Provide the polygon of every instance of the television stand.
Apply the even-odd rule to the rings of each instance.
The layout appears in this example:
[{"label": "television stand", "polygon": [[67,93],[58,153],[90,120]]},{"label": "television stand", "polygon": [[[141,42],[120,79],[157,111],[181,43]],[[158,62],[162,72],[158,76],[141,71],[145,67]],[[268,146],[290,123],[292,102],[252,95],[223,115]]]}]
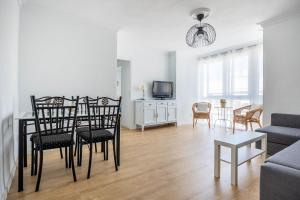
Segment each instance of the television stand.
[{"label": "television stand", "polygon": [[140,128],[143,132],[145,127],[156,126],[166,124],[176,124],[177,126],[177,113],[176,100],[172,99],[162,99],[160,100],[155,99],[151,100],[136,100],[135,103],[135,119],[136,129]]}]

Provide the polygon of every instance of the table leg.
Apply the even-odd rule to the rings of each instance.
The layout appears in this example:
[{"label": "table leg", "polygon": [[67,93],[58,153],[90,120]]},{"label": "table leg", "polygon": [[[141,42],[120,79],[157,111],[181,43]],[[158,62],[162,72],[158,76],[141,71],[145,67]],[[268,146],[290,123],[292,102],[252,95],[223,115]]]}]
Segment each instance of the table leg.
[{"label": "table leg", "polygon": [[267,135],[264,136],[266,137],[262,139],[261,145],[262,149],[264,152],[262,155],[263,161],[264,162],[265,162],[267,153]]},{"label": "table leg", "polygon": [[226,130],[227,127],[226,114],[226,108],[224,108],[223,111],[224,127]]},{"label": "table leg", "polygon": [[18,152],[18,192],[23,191],[23,173],[24,155],[24,147],[23,132],[24,124],[23,120],[19,120],[19,129]]},{"label": "table leg", "polygon": [[237,170],[238,164],[238,149],[236,147],[232,147],[231,150],[231,184],[235,186],[238,184],[238,168]]},{"label": "table leg", "polygon": [[24,121],[23,126],[23,133],[24,145],[24,149],[23,154],[24,152],[24,167],[27,167],[27,121]]},{"label": "table leg", "polygon": [[215,143],[214,146],[214,176],[217,178],[221,177],[220,176],[220,149],[221,149],[220,145]]},{"label": "table leg", "polygon": [[[251,150],[251,143],[247,145],[248,150],[252,151]],[[247,162],[247,163],[251,163],[251,159],[250,158]]]},{"label": "table leg", "polygon": [[[117,149],[117,163],[119,167],[120,165],[120,123],[119,123],[118,122],[117,131],[117,141],[116,139],[117,145],[116,144]],[[120,119],[119,121],[120,122]]]}]

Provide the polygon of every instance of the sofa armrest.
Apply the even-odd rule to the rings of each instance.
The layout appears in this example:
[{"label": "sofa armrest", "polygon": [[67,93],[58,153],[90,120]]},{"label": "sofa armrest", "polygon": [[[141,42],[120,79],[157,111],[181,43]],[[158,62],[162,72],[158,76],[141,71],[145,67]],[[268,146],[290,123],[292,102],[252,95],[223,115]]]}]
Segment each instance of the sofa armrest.
[{"label": "sofa armrest", "polygon": [[283,199],[292,200],[299,200],[300,194],[300,188],[299,190],[300,182],[300,170],[272,163],[267,163],[261,166],[260,183],[260,200],[279,200]]},{"label": "sofa armrest", "polygon": [[274,126],[278,126],[294,128],[300,128],[300,115],[288,114],[273,113],[271,116],[271,125]]}]

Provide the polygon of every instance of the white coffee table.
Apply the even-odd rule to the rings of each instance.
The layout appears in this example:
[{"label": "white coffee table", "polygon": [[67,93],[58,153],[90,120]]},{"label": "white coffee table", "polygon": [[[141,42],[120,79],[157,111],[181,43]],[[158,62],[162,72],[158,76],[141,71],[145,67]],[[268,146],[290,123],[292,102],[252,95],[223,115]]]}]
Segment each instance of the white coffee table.
[{"label": "white coffee table", "polygon": [[[223,161],[227,163],[231,164],[231,184],[235,186],[238,184],[238,166],[262,154],[264,160],[266,157],[267,137],[265,133],[251,132],[244,133],[240,132],[236,132],[235,134],[224,134],[216,135],[214,141],[214,176],[219,179],[220,175],[220,161]],[[231,148],[231,156],[227,155],[221,156],[221,146],[227,147]],[[262,149],[251,148],[251,144],[258,141],[262,141]],[[244,146],[246,148],[240,148]]]}]

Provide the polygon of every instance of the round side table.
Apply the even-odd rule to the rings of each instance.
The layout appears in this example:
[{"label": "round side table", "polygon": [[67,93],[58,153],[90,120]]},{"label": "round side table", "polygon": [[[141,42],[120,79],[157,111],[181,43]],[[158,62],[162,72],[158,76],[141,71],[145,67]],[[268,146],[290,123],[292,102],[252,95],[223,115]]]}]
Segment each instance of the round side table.
[{"label": "round side table", "polygon": [[[220,126],[222,126],[222,121],[224,125],[224,128],[229,128],[232,126],[231,119],[230,121],[229,115],[233,108],[234,107],[228,106],[223,107],[219,106],[214,106],[215,110],[216,108],[218,112],[218,117],[215,121],[214,126],[215,127],[217,122],[219,121],[220,122]],[[229,123],[229,127],[227,125],[228,121]]]}]

